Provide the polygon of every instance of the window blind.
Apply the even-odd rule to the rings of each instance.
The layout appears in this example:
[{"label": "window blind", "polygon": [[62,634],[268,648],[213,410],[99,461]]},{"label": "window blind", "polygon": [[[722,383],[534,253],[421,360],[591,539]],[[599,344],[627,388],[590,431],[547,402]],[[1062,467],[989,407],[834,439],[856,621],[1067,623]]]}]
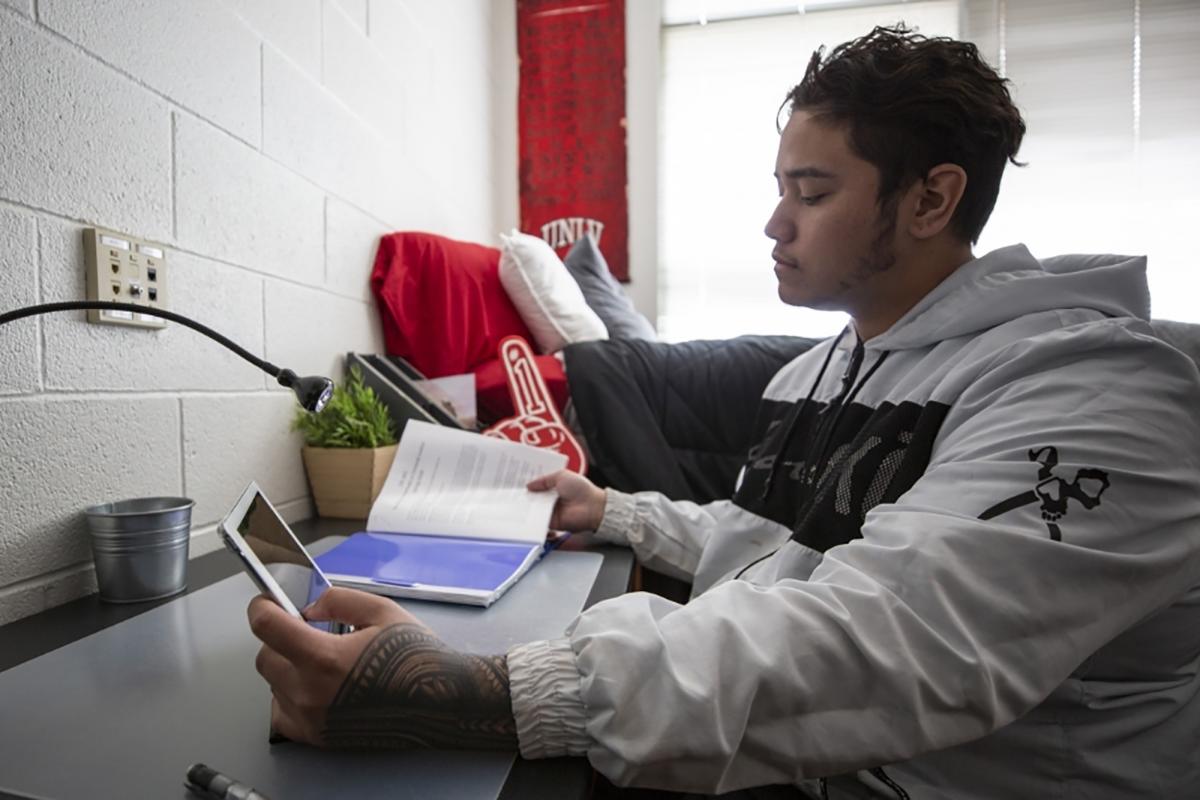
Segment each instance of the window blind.
[{"label": "window blind", "polygon": [[966,4],[963,35],[976,41],[992,63],[1003,65],[1029,129],[1019,157],[1028,167],[1007,169],[995,212],[979,241],[978,252],[1021,240],[1040,258],[1067,252],[1147,254],[1152,316],[1200,323],[1200,279],[1189,229],[1200,220],[1200,55],[1200,4],[1183,0],[1085,0],[1046,3],[1033,0],[991,0]]}]

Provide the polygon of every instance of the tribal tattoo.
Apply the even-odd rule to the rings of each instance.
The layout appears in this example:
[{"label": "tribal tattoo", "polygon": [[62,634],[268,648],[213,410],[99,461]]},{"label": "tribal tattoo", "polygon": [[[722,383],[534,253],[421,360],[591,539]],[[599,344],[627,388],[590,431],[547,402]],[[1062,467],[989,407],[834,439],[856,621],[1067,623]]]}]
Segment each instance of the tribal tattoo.
[{"label": "tribal tattoo", "polygon": [[511,710],[507,662],[504,656],[478,656],[456,652],[419,624],[405,623],[386,627],[368,644],[331,703],[321,737],[328,746],[354,748],[448,747],[478,749],[515,749],[517,745],[515,722]]}]

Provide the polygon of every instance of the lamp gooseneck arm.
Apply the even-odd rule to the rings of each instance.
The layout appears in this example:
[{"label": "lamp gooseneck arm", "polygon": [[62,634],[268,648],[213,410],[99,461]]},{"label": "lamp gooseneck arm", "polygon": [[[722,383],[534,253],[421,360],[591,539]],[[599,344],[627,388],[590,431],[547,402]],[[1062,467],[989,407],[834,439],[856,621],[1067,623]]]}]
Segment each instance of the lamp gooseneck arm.
[{"label": "lamp gooseneck arm", "polygon": [[257,367],[273,377],[278,377],[281,368],[255,356],[231,340],[202,324],[176,313],[146,306],[114,301],[68,301],[35,305],[0,314],[0,325],[26,317],[59,311],[80,310],[119,310],[159,317],[173,321],[191,328],[217,341]]},{"label": "lamp gooseneck arm", "polygon": [[329,399],[333,385],[329,379],[317,376],[299,377],[290,370],[281,368],[255,356],[231,340],[204,325],[177,313],[141,305],[112,301],[68,301],[29,306],[0,314],[0,325],[26,317],[59,311],[80,310],[117,310],[164,318],[188,327],[213,339],[274,378],[282,385],[292,389],[303,406],[310,411],[319,411]]}]

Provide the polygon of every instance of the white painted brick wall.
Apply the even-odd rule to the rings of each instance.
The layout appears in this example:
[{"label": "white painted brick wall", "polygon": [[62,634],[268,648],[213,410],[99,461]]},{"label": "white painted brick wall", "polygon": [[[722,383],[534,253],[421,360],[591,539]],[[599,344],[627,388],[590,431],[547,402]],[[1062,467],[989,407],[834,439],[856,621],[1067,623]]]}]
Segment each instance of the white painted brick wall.
[{"label": "white painted brick wall", "polygon": [[[0,276],[25,276],[30,279],[24,281],[0,280],[0,311],[26,306],[37,302],[36,266],[37,262],[36,229],[33,216],[0,207]],[[35,392],[39,389],[40,381],[39,359],[28,357],[39,352],[41,318],[31,317],[9,324],[0,330],[0,395]]]},{"label": "white painted brick wall", "polygon": [[257,395],[223,394],[185,397],[182,401],[183,419],[184,490],[196,503],[193,513],[193,526],[200,527],[219,521],[240,495],[250,479],[255,480],[266,495],[277,505],[306,498],[308,490],[302,465],[296,454],[302,445],[301,435],[289,431],[291,420],[298,407],[291,392],[282,390]]},{"label": "white painted brick wall", "polygon": [[0,400],[0,412],[4,419],[4,537],[0,541],[0,587],[60,568],[72,566],[91,559],[82,511],[86,506],[137,496],[173,496],[181,493],[179,400],[169,397],[128,396],[75,398],[55,397]]},{"label": "white painted brick wall", "polygon": [[[252,352],[300,373],[340,376],[343,353],[383,349],[367,282],[379,234],[418,228],[490,244],[508,220],[495,221],[494,174],[516,175],[515,153],[496,149],[497,136],[515,141],[515,107],[492,107],[491,89],[498,46],[507,71],[515,69],[515,49],[489,40],[493,9],[513,14],[513,0],[241,0],[37,0],[6,0],[0,0],[0,270],[0,309],[84,297],[82,229],[98,224],[166,245],[171,308],[219,330]],[[196,500],[194,553],[215,549],[214,523],[251,478],[260,482],[289,521],[313,513],[291,419],[295,406],[290,393],[218,344],[177,324],[158,332],[86,324],[80,311],[23,320],[0,333],[0,624],[95,590],[82,513],[85,505],[128,497],[185,493]]]},{"label": "white painted brick wall", "polygon": [[[260,139],[260,40],[228,8],[218,3],[178,0],[39,0],[38,12],[40,21],[96,56],[190,110],[255,145]],[[121,115],[122,122],[128,125],[137,117]]]},{"label": "white painted brick wall", "polygon": [[[370,39],[387,57],[395,62],[403,75],[438,75],[438,81],[404,81],[404,139],[410,152],[421,153],[420,163],[456,163],[469,179],[464,183],[440,180],[415,185],[425,187],[419,197],[439,211],[452,208],[451,225],[462,227],[438,230],[448,235],[469,238],[469,231],[488,225],[493,217],[492,131],[485,121],[492,113],[492,47],[505,47],[515,51],[515,26],[498,25],[496,29],[513,33],[511,41],[493,43],[491,0],[462,0],[453,4],[402,0],[398,2],[373,2],[370,7]],[[492,226],[485,243],[498,246],[499,226]],[[515,93],[512,105],[500,114],[516,116]],[[482,72],[490,77],[484,82],[467,77]],[[497,2],[497,6],[509,5],[508,13],[516,15],[512,4]],[[512,138],[515,153],[515,132]]]},{"label": "white painted brick wall", "polygon": [[385,137],[401,135],[403,121],[403,84],[394,64],[377,49],[369,46],[366,35],[340,7],[327,3],[324,9],[324,50],[323,81],[327,89],[342,100],[355,113]]},{"label": "white painted brick wall", "polygon": [[420,159],[402,159],[397,166],[393,184],[395,189],[388,201],[396,218],[403,221],[394,229],[431,231],[453,238],[473,240],[493,246],[500,246],[496,233],[501,229],[489,224],[485,226],[475,221],[473,212],[483,208],[473,195],[477,185],[484,196],[488,191],[479,176],[463,177],[465,183],[455,186],[444,186],[436,176],[440,170],[436,162],[431,162],[428,169],[420,163]]},{"label": "white painted brick wall", "polygon": [[368,0],[337,0],[337,4],[356,26],[360,32],[366,35],[368,32],[368,19],[369,15]]},{"label": "white painted brick wall", "polygon": [[[369,38],[376,46],[377,51],[394,63],[401,75],[434,75],[437,41],[432,30],[410,8],[413,4],[406,2],[371,2],[370,9]],[[438,92],[433,81],[418,82],[406,81],[405,86],[409,100],[422,100],[426,102]]]},{"label": "white painted brick wall", "polygon": [[[474,127],[479,123],[472,121],[480,111],[467,105],[456,93],[457,86],[429,81],[405,81],[402,103],[409,112],[403,119],[404,138],[414,150],[433,160],[460,159],[464,156],[455,152],[451,141],[456,137],[453,128],[460,126]],[[437,28],[436,10],[424,8],[421,4],[404,2],[386,3],[377,2],[371,5],[370,38],[403,75],[437,75],[439,62]],[[422,197],[420,202],[437,206],[443,204],[443,189],[435,185],[432,197]],[[486,176],[476,174],[470,185],[479,186]],[[453,187],[459,193],[472,190],[470,186]]]},{"label": "white painted brick wall", "polygon": [[[324,88],[314,83],[287,59],[268,49],[263,53],[263,152],[341,198],[351,200],[385,221],[398,224],[395,195],[405,189],[395,178],[402,145],[395,139],[386,139],[353,114],[347,106]],[[328,142],[339,142],[343,145],[332,149]]]},{"label": "white painted brick wall", "polygon": [[333,197],[326,199],[326,287],[331,291],[368,302],[372,297],[369,284],[370,269],[363,271],[362,264],[373,264],[380,236],[389,232],[389,226]]},{"label": "white painted brick wall", "polygon": [[33,0],[0,0],[0,4],[11,8],[27,16],[33,17]]},{"label": "white painted brick wall", "polygon": [[18,582],[0,590],[0,625],[10,622],[97,591],[95,573],[89,561],[36,578]]},{"label": "white painted brick wall", "polygon": [[324,279],[323,191],[288,169],[262,157],[259,152],[206,123],[180,114],[175,117],[175,192],[178,245],[246,267],[318,286]]},{"label": "white painted brick wall", "polygon": [[5,99],[0,121],[0,198],[78,219],[98,221],[124,229],[135,229],[147,238],[164,238],[171,233],[170,182],[170,123],[166,105],[150,92],[98,64],[40,29],[9,14],[0,14],[0,94]]},{"label": "white painted brick wall", "polygon": [[373,305],[332,295],[326,292],[268,279],[265,288],[266,357],[273,363],[290,368],[299,375],[316,374],[333,376],[335,380],[340,379],[342,358],[346,352],[376,352],[382,350],[382,341],[377,314]]},{"label": "white painted brick wall", "polygon": [[271,46],[275,47],[316,80],[320,80],[322,53],[321,42],[322,0],[226,0],[236,13]]}]

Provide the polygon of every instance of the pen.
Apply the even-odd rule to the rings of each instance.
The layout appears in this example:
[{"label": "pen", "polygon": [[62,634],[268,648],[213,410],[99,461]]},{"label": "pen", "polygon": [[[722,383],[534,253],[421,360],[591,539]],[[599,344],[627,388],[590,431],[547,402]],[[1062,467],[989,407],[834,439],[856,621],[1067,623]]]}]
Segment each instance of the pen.
[{"label": "pen", "polygon": [[228,776],[222,774],[201,763],[190,765],[186,773],[185,786],[194,792],[215,800],[269,800],[266,796]]}]

